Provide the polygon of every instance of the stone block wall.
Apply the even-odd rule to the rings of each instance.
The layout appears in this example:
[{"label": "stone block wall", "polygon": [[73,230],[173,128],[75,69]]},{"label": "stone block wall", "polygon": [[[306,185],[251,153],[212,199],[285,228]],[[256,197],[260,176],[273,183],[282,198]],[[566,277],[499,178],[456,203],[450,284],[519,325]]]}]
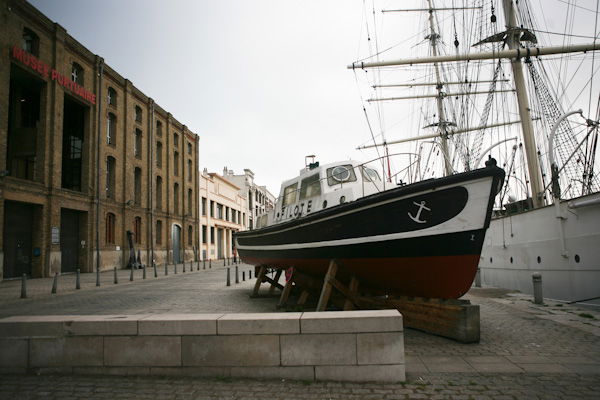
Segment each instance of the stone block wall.
[{"label": "stone block wall", "polygon": [[306,313],[232,314],[180,314],[73,316],[17,316],[0,319],[0,373],[48,373],[146,375],[175,375],[262,378],[280,378],[317,381],[396,382],[405,380],[405,370],[402,316],[396,310]]}]

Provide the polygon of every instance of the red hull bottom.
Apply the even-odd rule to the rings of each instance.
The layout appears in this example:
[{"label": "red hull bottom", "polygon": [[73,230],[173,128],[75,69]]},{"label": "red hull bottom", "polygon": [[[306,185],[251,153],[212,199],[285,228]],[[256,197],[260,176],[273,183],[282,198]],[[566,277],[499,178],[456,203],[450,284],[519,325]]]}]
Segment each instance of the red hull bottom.
[{"label": "red hull bottom", "polygon": [[[389,258],[365,258],[339,259],[338,276],[347,276],[355,275],[359,280],[362,286],[374,289],[379,293],[407,296],[453,299],[463,296],[469,289],[474,279],[479,261],[479,255],[457,255],[452,256]],[[254,265],[265,265],[275,267],[294,267],[303,273],[322,278],[326,274],[330,259],[285,259],[242,257],[243,262]]]}]

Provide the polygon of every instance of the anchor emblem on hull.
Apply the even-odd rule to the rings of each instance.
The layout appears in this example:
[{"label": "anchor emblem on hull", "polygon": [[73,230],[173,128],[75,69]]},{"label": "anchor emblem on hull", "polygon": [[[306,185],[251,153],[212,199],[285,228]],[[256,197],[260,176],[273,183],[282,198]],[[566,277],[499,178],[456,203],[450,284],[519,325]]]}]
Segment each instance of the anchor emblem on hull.
[{"label": "anchor emblem on hull", "polygon": [[413,202],[413,204],[419,207],[418,212],[417,210],[416,216],[411,215],[411,212],[407,213],[410,218],[414,221],[421,224],[428,222],[425,220],[421,220],[420,217],[423,209],[428,210],[426,211],[431,211],[431,209],[425,206],[426,202],[424,201],[419,202],[421,203]]}]

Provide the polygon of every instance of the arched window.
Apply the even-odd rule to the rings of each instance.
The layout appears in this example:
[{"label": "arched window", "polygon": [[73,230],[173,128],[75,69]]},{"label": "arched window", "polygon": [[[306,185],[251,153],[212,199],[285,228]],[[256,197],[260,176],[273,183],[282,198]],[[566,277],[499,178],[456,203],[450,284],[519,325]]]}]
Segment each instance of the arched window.
[{"label": "arched window", "polygon": [[156,147],[156,167],[158,168],[162,168],[162,157],[163,149],[162,142],[158,141],[157,140]]},{"label": "arched window", "polygon": [[107,213],[106,215],[105,228],[105,238],[106,244],[114,244],[115,242],[115,214],[111,213]]},{"label": "arched window", "polygon": [[135,121],[138,122],[142,122],[142,111],[141,107],[140,107],[136,105],[135,108]]},{"label": "arched window", "polygon": [[106,197],[114,199],[115,191],[115,181],[116,161],[114,157],[108,156],[106,160]]},{"label": "arched window", "polygon": [[193,241],[193,226],[191,225],[188,226],[187,244],[192,247]]},{"label": "arched window", "polygon": [[139,206],[141,203],[142,181],[142,172],[141,168],[137,167],[134,170],[134,203]]},{"label": "arched window", "polygon": [[162,210],[162,177],[158,176],[156,178],[156,207],[158,210]]},{"label": "arched window", "polygon": [[188,181],[191,182],[192,180],[192,169],[193,171],[192,165],[192,161],[190,160],[188,160],[188,169],[187,173],[188,177]]},{"label": "arched window", "polygon": [[26,51],[38,57],[39,55],[39,39],[38,35],[28,28],[24,28],[22,36],[22,48]]},{"label": "arched window", "polygon": [[192,212],[193,208],[193,193],[192,189],[188,189],[188,213],[191,217],[193,214]]},{"label": "arched window", "polygon": [[134,220],[134,239],[136,244],[141,244],[142,242],[142,231],[141,226],[142,222],[141,221],[141,217],[137,216]]},{"label": "arched window", "polygon": [[110,87],[108,87],[107,99],[108,105],[117,107],[117,93],[114,88]]},{"label": "arched window", "polygon": [[156,135],[160,137],[162,137],[162,122],[157,120],[156,123]]},{"label": "arched window", "polygon": [[174,212],[175,214],[179,214],[179,186],[176,182],[174,185]]},{"label": "arched window", "polygon": [[135,132],[134,149],[134,153],[135,157],[140,158],[141,158],[142,154],[142,132],[141,130],[136,128]]},{"label": "arched window", "polygon": [[82,66],[76,62],[73,62],[72,65],[71,76],[71,80],[79,85],[83,86],[84,82],[84,70]]},{"label": "arched window", "polygon": [[107,144],[111,145],[115,145],[116,143],[116,135],[117,131],[116,124],[116,118],[115,114],[109,112],[108,114],[107,123]]},{"label": "arched window", "polygon": [[162,244],[162,233],[163,235],[162,228],[162,222],[161,220],[157,220],[156,223],[156,244],[158,245]]},{"label": "arched window", "polygon": [[174,161],[173,168],[174,174],[175,176],[179,176],[179,154],[176,150],[174,153]]}]

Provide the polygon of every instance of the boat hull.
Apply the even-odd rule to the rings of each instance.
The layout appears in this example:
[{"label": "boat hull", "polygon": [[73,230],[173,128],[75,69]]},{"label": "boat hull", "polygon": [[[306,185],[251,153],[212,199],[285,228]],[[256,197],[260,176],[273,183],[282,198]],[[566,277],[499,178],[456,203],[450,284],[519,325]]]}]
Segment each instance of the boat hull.
[{"label": "boat hull", "polygon": [[493,199],[501,184],[504,173],[501,169],[494,167],[400,187],[331,208],[290,222],[252,231],[241,232],[235,235],[236,248],[243,261],[255,265],[266,265],[276,267],[294,267],[304,273],[319,277],[326,273],[330,260],[335,259],[339,264],[341,273],[358,277],[362,286],[379,293],[440,298],[458,298],[466,292],[474,279],[486,229],[489,224]]}]

